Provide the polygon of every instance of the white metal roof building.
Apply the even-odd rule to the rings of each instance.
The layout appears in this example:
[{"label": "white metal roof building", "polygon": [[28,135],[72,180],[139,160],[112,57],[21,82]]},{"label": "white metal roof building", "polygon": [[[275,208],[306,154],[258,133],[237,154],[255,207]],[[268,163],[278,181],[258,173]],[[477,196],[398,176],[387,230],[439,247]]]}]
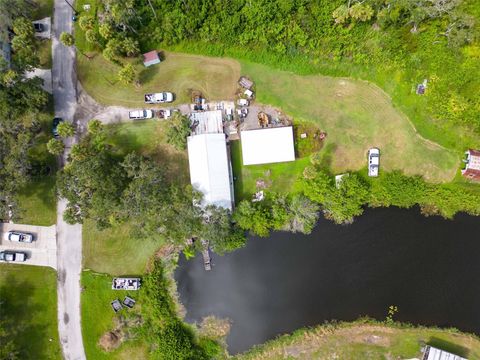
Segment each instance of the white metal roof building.
[{"label": "white metal roof building", "polygon": [[193,133],[196,135],[210,133],[223,133],[223,125],[222,110],[212,110],[210,111],[194,112],[190,114],[190,118],[194,127]]},{"label": "white metal roof building", "polygon": [[217,133],[215,134],[205,134],[189,136],[187,139],[190,176],[192,186],[203,194],[202,206],[213,205],[231,210],[234,201],[233,192],[233,183],[231,173],[231,166],[227,150],[225,133]]},{"label": "white metal roof building", "polygon": [[265,164],[270,163],[286,162],[295,160],[294,139],[292,126],[286,127],[265,128],[253,130],[241,131],[241,138],[243,165]]},{"label": "white metal roof building", "polygon": [[446,351],[430,346],[426,346],[423,359],[421,360],[468,360],[464,358],[457,355],[455,355]]}]

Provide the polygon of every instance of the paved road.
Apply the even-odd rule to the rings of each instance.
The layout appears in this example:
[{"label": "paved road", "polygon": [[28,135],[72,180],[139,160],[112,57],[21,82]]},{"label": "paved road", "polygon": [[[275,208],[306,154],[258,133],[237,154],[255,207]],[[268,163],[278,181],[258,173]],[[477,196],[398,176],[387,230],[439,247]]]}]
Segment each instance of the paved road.
[{"label": "paved road", "polygon": [[[81,360],[86,359],[81,330],[80,305],[80,278],[82,262],[82,230],[81,225],[68,225],[63,220],[63,213],[66,207],[66,200],[59,200],[57,208],[57,255],[58,277],[57,291],[58,295],[58,317],[59,333],[64,359],[69,360]],[[76,89],[75,56],[74,49],[63,46],[59,41],[60,33],[65,32],[72,33],[72,10],[64,0],[55,0],[54,7],[54,21],[52,39],[52,47],[53,63],[52,74],[55,115],[68,121],[72,122],[75,114],[77,100]],[[67,139],[66,150],[61,163],[64,164],[71,145],[74,139]]]},{"label": "paved road", "polygon": [[[28,254],[27,261],[18,264],[43,266],[47,266],[57,269],[56,234],[56,226],[37,226],[20,224],[6,223],[0,223],[0,251],[9,250],[16,250],[24,252]],[[4,232],[13,231],[18,231],[27,232],[34,235],[34,241],[31,243],[13,242],[4,239]]]}]

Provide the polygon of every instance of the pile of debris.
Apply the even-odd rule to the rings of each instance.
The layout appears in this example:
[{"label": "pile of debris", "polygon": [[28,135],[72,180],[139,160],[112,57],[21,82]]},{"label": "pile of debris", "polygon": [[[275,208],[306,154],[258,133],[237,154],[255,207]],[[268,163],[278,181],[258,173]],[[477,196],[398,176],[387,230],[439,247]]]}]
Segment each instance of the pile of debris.
[{"label": "pile of debris", "polygon": [[251,80],[244,76],[239,78],[238,84],[240,85],[240,89],[238,93],[239,98],[237,101],[237,105],[241,108],[237,109],[237,113],[240,119],[242,119],[246,117],[248,113],[248,107],[253,99],[254,97],[254,92],[252,89],[254,84]]}]

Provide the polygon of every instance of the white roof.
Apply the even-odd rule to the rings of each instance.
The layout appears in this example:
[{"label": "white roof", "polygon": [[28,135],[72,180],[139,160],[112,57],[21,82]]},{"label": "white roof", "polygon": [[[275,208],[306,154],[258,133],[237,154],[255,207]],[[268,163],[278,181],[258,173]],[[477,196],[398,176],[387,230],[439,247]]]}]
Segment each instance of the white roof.
[{"label": "white roof", "polygon": [[233,184],[231,181],[231,171],[230,164],[227,153],[225,134],[223,132],[219,134],[205,134],[189,136],[187,140],[189,162],[190,176],[192,186],[203,194],[202,206],[213,205],[232,210],[233,198]]},{"label": "white roof", "polygon": [[194,130],[194,134],[197,135],[211,133],[223,133],[223,127],[222,110],[213,110],[211,111],[194,112],[190,114],[191,123],[198,122],[198,124]]},{"label": "white roof", "polygon": [[295,156],[293,130],[292,126],[286,127],[268,128],[244,131],[241,132],[241,137],[243,164],[248,165],[295,161]]},{"label": "white roof", "polygon": [[442,350],[429,346],[428,346],[426,350],[426,355],[428,355],[424,357],[424,360],[466,360],[465,358],[458,356]]}]

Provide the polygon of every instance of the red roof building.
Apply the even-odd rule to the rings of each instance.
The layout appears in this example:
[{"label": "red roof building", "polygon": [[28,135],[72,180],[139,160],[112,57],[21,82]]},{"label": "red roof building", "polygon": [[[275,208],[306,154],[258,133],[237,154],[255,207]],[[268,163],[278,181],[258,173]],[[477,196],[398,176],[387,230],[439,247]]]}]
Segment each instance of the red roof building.
[{"label": "red roof building", "polygon": [[154,50],[147,53],[143,54],[143,62],[146,67],[156,64],[160,63],[160,59],[156,50]]},{"label": "red roof building", "polygon": [[465,167],[461,171],[463,176],[469,179],[480,181],[480,150],[469,150],[465,152],[466,157],[463,161],[465,162]]}]

